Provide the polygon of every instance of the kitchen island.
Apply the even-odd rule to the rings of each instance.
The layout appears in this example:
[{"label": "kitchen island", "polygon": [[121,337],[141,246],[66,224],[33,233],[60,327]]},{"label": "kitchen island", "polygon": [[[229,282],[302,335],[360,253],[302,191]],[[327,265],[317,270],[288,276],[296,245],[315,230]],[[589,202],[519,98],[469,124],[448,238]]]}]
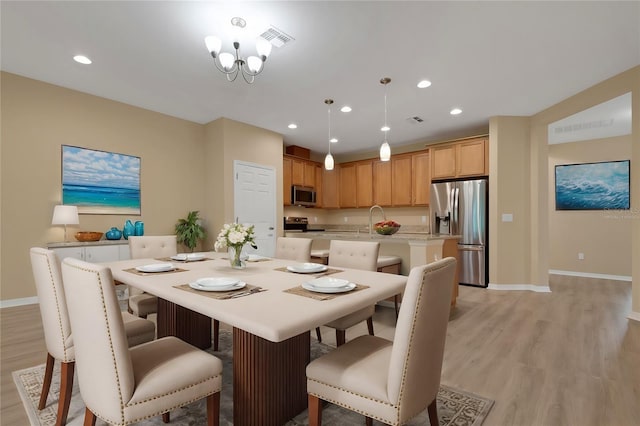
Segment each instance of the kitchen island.
[{"label": "kitchen island", "polygon": [[[382,235],[358,229],[345,230],[341,229],[327,229],[326,231],[316,232],[285,231],[285,237],[308,238],[313,239],[312,250],[328,249],[331,240],[372,241],[380,243],[380,255],[397,256],[402,259],[401,274],[408,275],[412,267],[426,264],[447,257],[453,257],[458,259],[458,252],[457,243],[460,237],[455,235],[438,235],[422,232],[410,233],[399,232],[393,235]],[[458,290],[458,275],[456,271],[452,301],[452,306],[455,306]]]}]

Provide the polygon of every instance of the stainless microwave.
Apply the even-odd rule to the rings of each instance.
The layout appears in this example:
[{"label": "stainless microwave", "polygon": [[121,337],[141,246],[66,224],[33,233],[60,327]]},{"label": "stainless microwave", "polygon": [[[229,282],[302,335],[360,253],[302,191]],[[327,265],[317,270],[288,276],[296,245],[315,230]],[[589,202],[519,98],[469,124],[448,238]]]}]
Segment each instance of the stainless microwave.
[{"label": "stainless microwave", "polygon": [[293,205],[309,207],[314,207],[316,204],[316,192],[313,188],[309,187],[297,186],[293,185],[291,191],[291,199]]}]

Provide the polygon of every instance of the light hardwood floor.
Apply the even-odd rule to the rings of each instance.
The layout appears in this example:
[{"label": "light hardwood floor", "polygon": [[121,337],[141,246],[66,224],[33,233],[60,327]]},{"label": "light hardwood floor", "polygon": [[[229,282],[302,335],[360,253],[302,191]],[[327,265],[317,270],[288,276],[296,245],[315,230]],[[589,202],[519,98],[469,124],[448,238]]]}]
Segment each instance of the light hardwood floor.
[{"label": "light hardwood floor", "polygon": [[[560,276],[550,276],[552,293],[515,292],[511,291],[500,292],[461,286],[457,307],[453,313],[449,325],[442,379],[443,383],[494,399],[495,404],[484,425],[489,426],[517,425],[568,426],[637,426],[640,422],[640,323],[628,320],[626,316],[630,310],[631,283]],[[44,363],[45,349],[41,322],[37,305],[1,309],[1,392],[0,425],[27,425],[28,421],[11,377],[12,371]],[[379,307],[374,318],[377,335],[393,338],[393,309]],[[347,340],[367,331],[364,323],[347,331]],[[333,329],[323,328],[323,340],[335,344]]]}]

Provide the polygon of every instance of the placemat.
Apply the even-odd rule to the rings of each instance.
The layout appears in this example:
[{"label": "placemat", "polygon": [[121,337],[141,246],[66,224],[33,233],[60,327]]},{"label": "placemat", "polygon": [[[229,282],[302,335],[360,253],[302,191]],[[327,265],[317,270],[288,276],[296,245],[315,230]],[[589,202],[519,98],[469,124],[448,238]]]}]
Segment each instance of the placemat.
[{"label": "placemat", "polygon": [[330,275],[335,273],[344,272],[344,270],[337,269],[333,268],[329,268],[325,271],[318,272],[314,273],[301,273],[293,272],[288,270],[287,267],[281,267],[279,268],[275,268],[274,270],[283,272],[287,272],[301,275],[305,275],[312,276],[315,278],[322,276]]},{"label": "placemat", "polygon": [[350,291],[341,293],[322,293],[314,292],[304,289],[301,285],[282,291],[289,293],[318,300],[330,300],[340,296],[351,294],[355,292],[369,288],[369,286],[358,284],[356,282],[356,288]]},{"label": "placemat", "polygon": [[186,259],[184,260],[173,259],[170,257],[164,257],[160,258],[154,258],[154,260],[156,260],[166,262],[188,263],[193,262],[198,262],[210,260],[214,260],[214,258],[205,257],[201,259],[193,260]]},{"label": "placemat", "polygon": [[168,271],[158,272],[143,272],[139,271],[134,267],[135,268],[124,269],[123,271],[131,273],[142,276],[167,274],[187,271],[186,269],[176,268],[172,270]]},{"label": "placemat", "polygon": [[[252,263],[257,262],[270,261],[274,259],[270,258],[264,257],[265,258],[253,259],[255,260],[247,259],[246,258],[245,262]],[[229,261],[228,260],[230,259],[227,257],[222,257],[218,259]]]},{"label": "placemat", "polygon": [[248,296],[268,290],[247,283],[243,288],[235,290],[222,292],[216,292],[202,291],[196,290],[190,287],[189,284],[184,284],[173,286],[175,288],[189,292],[219,300],[222,300],[234,298],[234,296],[239,297],[245,297],[243,296],[235,296],[248,291],[252,293],[246,295]]}]

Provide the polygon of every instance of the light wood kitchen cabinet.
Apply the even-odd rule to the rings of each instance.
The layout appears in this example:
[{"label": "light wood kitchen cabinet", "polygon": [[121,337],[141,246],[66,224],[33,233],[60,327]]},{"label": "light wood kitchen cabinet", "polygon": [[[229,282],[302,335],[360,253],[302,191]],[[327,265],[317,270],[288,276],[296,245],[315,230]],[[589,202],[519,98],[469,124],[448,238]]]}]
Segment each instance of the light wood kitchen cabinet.
[{"label": "light wood kitchen cabinet", "polygon": [[340,189],[339,185],[340,181],[340,167],[336,166],[333,170],[323,170],[322,177],[322,208],[340,208],[340,199],[339,195]]},{"label": "light wood kitchen cabinet", "polygon": [[342,208],[353,208],[357,207],[356,176],[357,176],[355,163],[346,163],[340,165],[339,180],[339,185],[340,189],[339,194],[339,206]]},{"label": "light wood kitchen cabinet", "polygon": [[320,208],[323,207],[323,166],[316,164],[315,167],[315,180],[316,202],[316,208]]},{"label": "light wood kitchen cabinet", "polygon": [[292,204],[291,196],[292,176],[292,159],[285,157],[283,160],[283,203],[286,207]]},{"label": "light wood kitchen cabinet", "polygon": [[315,188],[316,178],[315,180],[316,164],[312,162],[304,162],[303,186]]},{"label": "light wood kitchen cabinet", "polygon": [[461,142],[457,144],[457,176],[462,177],[483,175],[487,174],[485,167],[485,139],[475,139],[472,140]]},{"label": "light wood kitchen cabinet", "polygon": [[305,166],[306,162],[302,160],[298,159],[292,159],[291,175],[292,177],[292,185],[304,186],[304,176]]},{"label": "light wood kitchen cabinet", "polygon": [[430,200],[430,187],[431,183],[430,166],[430,155],[428,151],[417,153],[412,153],[412,205],[417,206],[421,206],[428,205]]},{"label": "light wood kitchen cabinet", "polygon": [[431,147],[431,175],[432,179],[444,179],[462,177],[483,176],[488,174],[487,142],[485,138],[475,138],[447,144],[440,146],[435,146]]},{"label": "light wood kitchen cabinet", "polygon": [[392,166],[391,161],[373,161],[373,203],[382,206],[391,206],[392,202],[391,196],[392,192]]},{"label": "light wood kitchen cabinet", "polygon": [[392,166],[392,206],[410,206],[412,202],[412,159],[411,155],[401,155],[397,156],[392,156],[391,160]]},{"label": "light wood kitchen cabinet", "polygon": [[368,160],[366,161],[361,161],[356,163],[356,187],[357,207],[369,207],[373,205],[373,160]]}]

